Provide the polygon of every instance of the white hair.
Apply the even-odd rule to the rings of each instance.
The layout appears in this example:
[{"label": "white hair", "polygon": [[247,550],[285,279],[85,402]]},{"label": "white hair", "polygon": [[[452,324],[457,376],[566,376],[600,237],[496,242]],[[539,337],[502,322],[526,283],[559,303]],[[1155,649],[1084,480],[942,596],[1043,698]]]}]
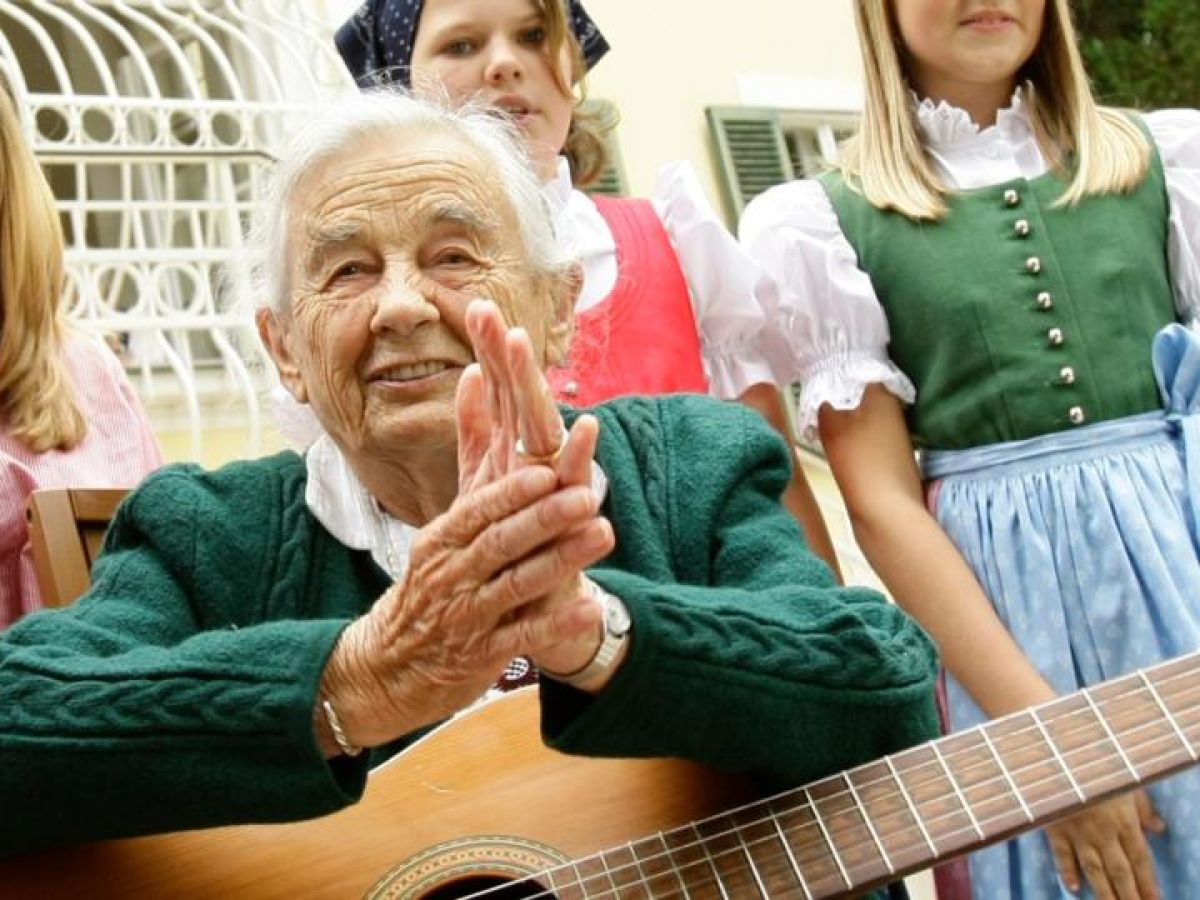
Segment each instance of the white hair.
[{"label": "white hair", "polygon": [[296,248],[288,248],[289,230],[296,211],[292,207],[299,187],[314,169],[336,157],[344,157],[372,138],[399,133],[452,135],[481,155],[513,208],[527,261],[539,276],[561,276],[576,260],[555,232],[550,210],[516,128],[481,104],[469,103],[452,107],[448,100],[417,99],[400,88],[381,88],[334,98],[295,133],[271,175],[250,232],[245,260],[248,270],[242,283],[250,293],[250,308],[268,307],[279,313],[290,307],[288,264]]},{"label": "white hair", "polygon": [[[323,163],[352,153],[373,138],[401,133],[452,135],[481,155],[514,211],[527,262],[538,276],[561,277],[576,263],[576,258],[556,233],[550,210],[517,129],[483,105],[475,102],[453,106],[448,97],[418,100],[401,88],[388,87],[336,97],[302,126],[291,139],[270,176],[253,221],[242,261],[241,306],[246,310],[268,308],[279,314],[290,308],[289,260],[295,252],[288,245],[296,195],[305,178]],[[299,403],[277,382],[269,398],[279,430],[290,445],[302,451],[325,433],[310,407]]]}]

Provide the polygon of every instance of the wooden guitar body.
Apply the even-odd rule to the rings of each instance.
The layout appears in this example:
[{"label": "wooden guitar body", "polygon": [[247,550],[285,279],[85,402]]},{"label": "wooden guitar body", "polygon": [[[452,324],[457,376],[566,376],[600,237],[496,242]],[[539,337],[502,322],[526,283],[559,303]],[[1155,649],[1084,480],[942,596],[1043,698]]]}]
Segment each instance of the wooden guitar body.
[{"label": "wooden guitar body", "polygon": [[216,829],[93,844],[0,862],[0,898],[363,898],[374,900],[547,900],[720,900],[853,897],[934,863],[1028,831],[1103,799],[1200,763],[1200,653],[1193,653],[764,799],[753,801],[747,785],[695,765],[672,760],[620,761],[564,757],[540,744],[536,692],[518,691],[457,717],[372,774],[362,803],[333,815],[303,823]]},{"label": "wooden guitar body", "polygon": [[436,896],[443,900],[475,892],[478,876],[516,879],[727,808],[749,796],[745,784],[679,760],[604,760],[565,756],[547,748],[540,741],[536,690],[525,689],[501,697],[439,728],[372,773],[362,802],[335,814],[299,823],[221,828],[90,844],[0,862],[0,898],[172,898],[356,898],[368,896],[404,900]]}]

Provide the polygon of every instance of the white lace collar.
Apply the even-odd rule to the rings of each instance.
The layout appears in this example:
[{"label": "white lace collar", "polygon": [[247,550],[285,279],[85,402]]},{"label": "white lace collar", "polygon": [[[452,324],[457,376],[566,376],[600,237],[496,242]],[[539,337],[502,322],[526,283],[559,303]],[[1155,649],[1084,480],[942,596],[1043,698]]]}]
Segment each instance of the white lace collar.
[{"label": "white lace collar", "polygon": [[916,94],[912,94],[918,124],[923,134],[927,146],[946,151],[961,150],[999,139],[1014,144],[1032,135],[1032,131],[1022,90],[1019,86],[1012,96],[1009,106],[999,111],[995,125],[983,128],[974,122],[966,111],[945,101],[936,101],[931,98],[918,98]]},{"label": "white lace collar", "polygon": [[375,562],[395,580],[399,580],[406,570],[416,528],[386,514],[362,484],[333,440],[326,433],[310,446],[305,456],[308,477],[305,493],[306,503],[310,510],[332,536],[347,547],[370,551]]},{"label": "white lace collar", "polygon": [[[387,514],[359,480],[336,444],[328,434],[323,434],[308,449],[305,455],[307,478],[305,501],[310,510],[332,536],[346,546],[360,550],[368,550],[376,563],[395,580],[401,579],[407,570],[412,544],[419,529]],[[607,493],[607,478],[597,463],[592,461],[591,487],[602,503]]]}]

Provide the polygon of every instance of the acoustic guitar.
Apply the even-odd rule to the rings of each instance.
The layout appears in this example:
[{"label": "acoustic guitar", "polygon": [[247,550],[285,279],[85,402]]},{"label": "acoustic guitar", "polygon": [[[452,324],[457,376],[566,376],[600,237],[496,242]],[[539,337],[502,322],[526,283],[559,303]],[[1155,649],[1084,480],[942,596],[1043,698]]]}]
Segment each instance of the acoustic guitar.
[{"label": "acoustic guitar", "polygon": [[1195,764],[1200,758],[1200,654],[1192,654],[766,799],[753,799],[747,784],[677,760],[591,760],[562,756],[540,744],[536,692],[517,691],[456,718],[372,773],[363,802],[336,814],[295,824],[222,828],[91,844],[0,862],[0,898],[275,898],[322,897],[406,900],[513,900],[517,898],[676,898],[682,900],[852,897],[934,863],[1035,828],[1087,805]]}]

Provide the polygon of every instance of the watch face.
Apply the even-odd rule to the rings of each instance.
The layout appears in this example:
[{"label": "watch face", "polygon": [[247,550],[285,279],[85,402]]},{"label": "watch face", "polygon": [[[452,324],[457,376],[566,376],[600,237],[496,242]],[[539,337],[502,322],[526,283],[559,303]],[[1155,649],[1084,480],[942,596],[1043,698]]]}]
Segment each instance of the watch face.
[{"label": "watch face", "polygon": [[631,626],[631,619],[625,605],[618,599],[608,594],[605,599],[605,617],[606,629],[611,635],[622,636],[628,632]]}]

